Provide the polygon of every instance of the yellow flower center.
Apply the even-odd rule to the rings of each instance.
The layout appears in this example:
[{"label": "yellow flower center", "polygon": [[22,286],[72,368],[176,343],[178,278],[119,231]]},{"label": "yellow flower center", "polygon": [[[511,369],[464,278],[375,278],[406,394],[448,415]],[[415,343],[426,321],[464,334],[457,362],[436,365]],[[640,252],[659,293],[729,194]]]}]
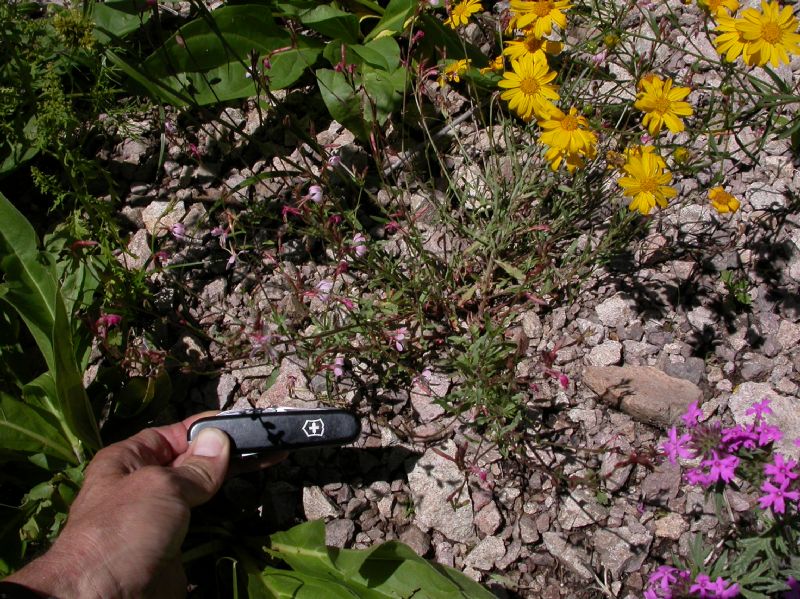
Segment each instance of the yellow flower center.
[{"label": "yellow flower center", "polygon": [[671,103],[669,99],[663,96],[656,99],[654,103],[654,111],[663,115],[671,110]]},{"label": "yellow flower center", "polygon": [[561,124],[561,128],[566,131],[573,131],[577,129],[579,125],[578,120],[575,116],[571,115],[567,115],[562,119]]},{"label": "yellow flower center", "polygon": [[520,85],[520,89],[524,94],[529,95],[535,95],[539,92],[540,86],[537,80],[530,77],[526,77],[521,80]]},{"label": "yellow flower center", "polygon": [[532,36],[526,38],[525,45],[529,53],[534,53],[540,50],[544,43],[543,40],[538,39]]},{"label": "yellow flower center", "polygon": [[547,16],[553,8],[553,5],[551,1],[543,1],[539,2],[534,2],[534,5],[532,9],[533,14],[540,18]]},{"label": "yellow flower center", "polygon": [[775,44],[779,42],[782,36],[782,31],[779,25],[773,21],[769,21],[763,24],[761,30],[761,38],[766,42],[770,44]]},{"label": "yellow flower center", "polygon": [[654,178],[647,177],[640,180],[639,184],[639,188],[640,192],[644,192],[655,193],[658,188],[658,183]]}]

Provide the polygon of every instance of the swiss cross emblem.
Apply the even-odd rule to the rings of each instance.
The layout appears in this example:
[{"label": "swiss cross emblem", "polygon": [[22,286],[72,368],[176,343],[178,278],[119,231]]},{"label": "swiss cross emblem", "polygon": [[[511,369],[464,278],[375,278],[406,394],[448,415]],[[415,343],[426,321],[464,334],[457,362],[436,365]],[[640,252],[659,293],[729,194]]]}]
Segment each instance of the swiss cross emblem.
[{"label": "swiss cross emblem", "polygon": [[324,423],[322,419],[315,419],[311,420],[306,420],[301,428],[307,437],[322,437],[324,434]]}]

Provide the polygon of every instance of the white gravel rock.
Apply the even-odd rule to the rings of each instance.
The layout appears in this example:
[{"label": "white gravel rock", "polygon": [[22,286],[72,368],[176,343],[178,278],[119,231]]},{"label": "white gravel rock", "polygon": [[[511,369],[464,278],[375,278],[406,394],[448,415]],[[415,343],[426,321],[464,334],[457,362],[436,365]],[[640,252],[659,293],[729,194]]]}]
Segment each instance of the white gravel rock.
[{"label": "white gravel rock", "polygon": [[304,513],[308,520],[313,520],[331,518],[338,516],[338,511],[336,507],[319,486],[303,487],[303,498],[302,498]]},{"label": "white gravel rock", "polygon": [[[466,542],[474,538],[473,511],[470,497],[465,482],[464,474],[452,460],[448,460],[429,448],[413,465],[408,473],[408,480],[415,511],[415,522],[424,530],[434,528],[453,541]],[[448,441],[440,449],[444,454],[455,455],[456,448],[453,441]],[[453,502],[460,507],[454,509],[449,499],[450,495],[460,489]]]},{"label": "white gravel rock", "polygon": [[501,538],[493,536],[487,536],[467,555],[464,562],[466,566],[470,566],[478,570],[488,571],[494,568],[496,562],[504,557],[506,553],[505,545]]},{"label": "white gravel rock", "polygon": [[625,299],[622,295],[615,295],[596,306],[595,311],[603,324],[608,327],[614,327],[627,324],[635,315],[634,310],[635,305],[633,301]]},{"label": "white gravel rock", "polygon": [[562,534],[555,532],[545,532],[542,537],[545,546],[548,552],[574,574],[587,581],[594,581],[593,572],[588,566],[590,559],[587,553],[583,550],[569,544]]},{"label": "white gravel rock", "polygon": [[594,366],[609,366],[616,365],[621,361],[622,355],[622,344],[616,341],[605,341],[605,342],[592,348],[588,355],[588,363]]}]

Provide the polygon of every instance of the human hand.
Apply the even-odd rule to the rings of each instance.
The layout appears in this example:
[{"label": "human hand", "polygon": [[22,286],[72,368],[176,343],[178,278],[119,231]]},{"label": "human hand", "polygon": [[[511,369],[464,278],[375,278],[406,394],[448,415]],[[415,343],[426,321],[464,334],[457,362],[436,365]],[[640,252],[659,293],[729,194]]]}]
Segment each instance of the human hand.
[{"label": "human hand", "polygon": [[[187,429],[197,419],[214,414],[204,413],[169,426],[146,429],[126,440],[106,447],[96,455],[87,468],[84,484],[70,510],[66,527],[48,552],[7,579],[40,593],[59,598],[184,597],[187,583],[181,562],[180,548],[188,528],[191,508],[206,502],[219,490],[229,470],[230,442],[225,434],[215,429],[204,429],[190,446],[187,441]],[[284,459],[285,453],[258,460],[255,467],[264,467]]]}]

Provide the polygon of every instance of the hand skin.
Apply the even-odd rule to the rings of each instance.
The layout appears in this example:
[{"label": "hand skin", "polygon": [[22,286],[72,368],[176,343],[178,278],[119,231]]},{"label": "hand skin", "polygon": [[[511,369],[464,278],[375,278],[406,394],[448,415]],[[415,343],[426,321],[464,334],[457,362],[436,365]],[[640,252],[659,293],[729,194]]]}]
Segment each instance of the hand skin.
[{"label": "hand skin", "polygon": [[[216,429],[204,429],[190,446],[187,441],[187,429],[196,419],[217,413],[210,412],[196,415],[176,424],[144,430],[132,437],[102,449],[88,465],[84,483],[70,510],[65,528],[49,551],[6,579],[22,585],[47,597],[99,599],[151,597],[165,598],[184,597],[187,591],[187,580],[182,566],[180,548],[188,529],[191,508],[207,502],[219,489],[229,471],[230,445],[227,435]],[[250,470],[266,467],[285,459],[283,452],[250,463],[243,469]]]}]

